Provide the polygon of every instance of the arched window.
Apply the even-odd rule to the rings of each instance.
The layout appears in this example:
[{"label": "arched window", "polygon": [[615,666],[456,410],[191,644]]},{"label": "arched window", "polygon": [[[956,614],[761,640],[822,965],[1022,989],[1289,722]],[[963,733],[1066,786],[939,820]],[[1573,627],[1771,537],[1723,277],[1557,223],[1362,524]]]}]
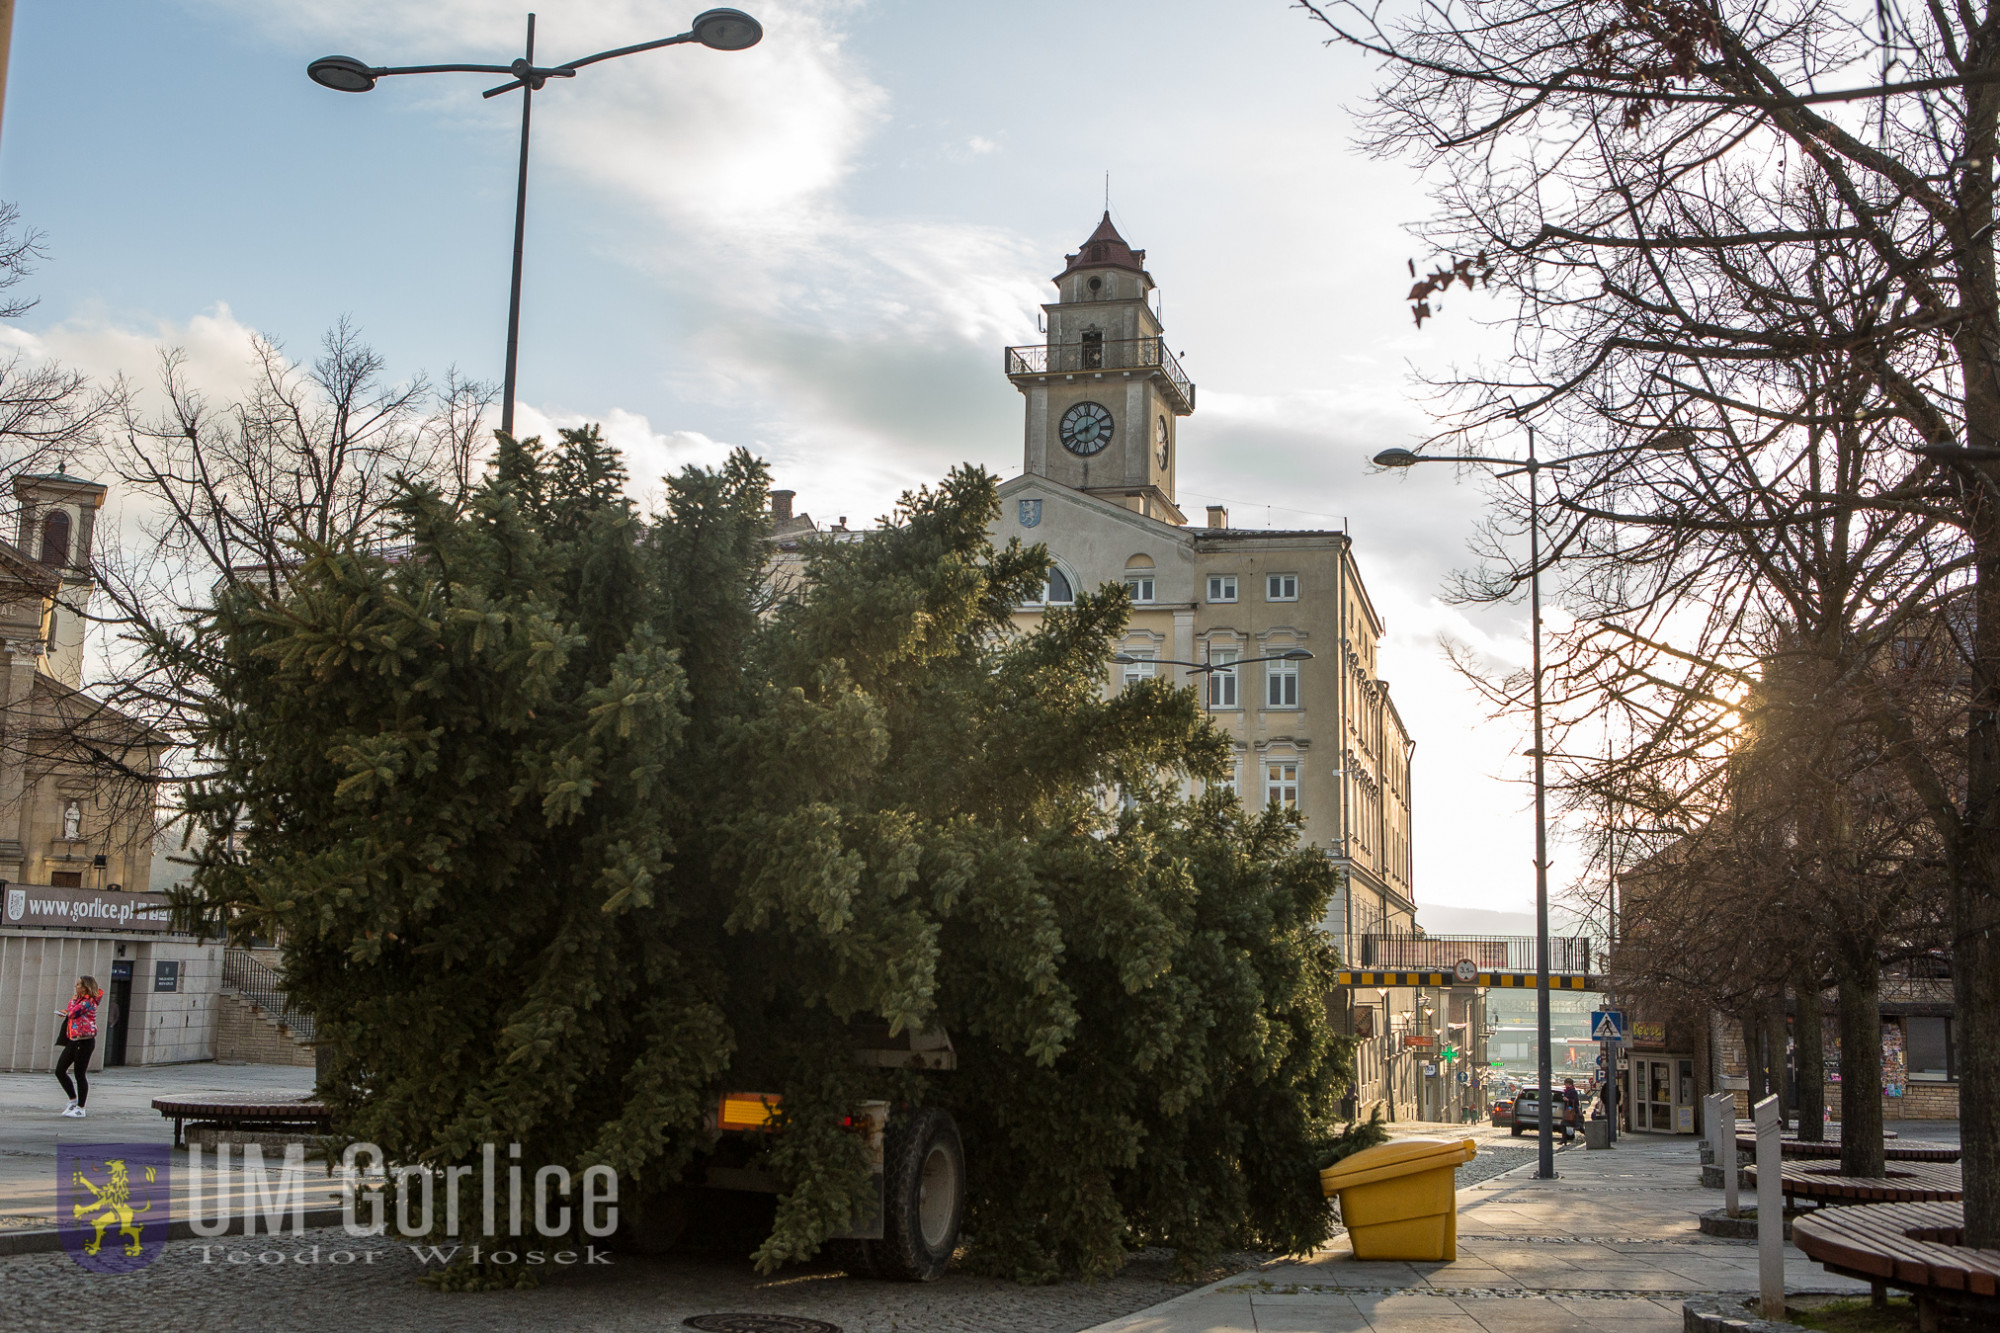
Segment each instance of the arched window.
[{"label": "arched window", "polygon": [[1080,369],[1098,369],[1104,366],[1104,336],[1101,330],[1092,329],[1081,332],[1081,352]]},{"label": "arched window", "polygon": [[70,518],[66,510],[54,509],[43,519],[40,563],[62,568],[69,564],[70,550]]},{"label": "arched window", "polygon": [[1045,592],[1045,601],[1050,604],[1068,605],[1074,602],[1074,593],[1071,583],[1061,568],[1052,566]]}]

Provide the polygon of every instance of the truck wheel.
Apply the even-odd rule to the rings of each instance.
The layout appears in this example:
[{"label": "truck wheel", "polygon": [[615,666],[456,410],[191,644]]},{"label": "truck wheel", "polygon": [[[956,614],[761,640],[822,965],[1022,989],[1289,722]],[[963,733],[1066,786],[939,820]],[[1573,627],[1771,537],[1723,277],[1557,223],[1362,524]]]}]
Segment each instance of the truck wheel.
[{"label": "truck wheel", "polygon": [[945,1275],[954,1253],[965,1206],[965,1165],[962,1143],[951,1116],[939,1108],[917,1108],[892,1120],[887,1130],[884,1169],[884,1237],[869,1247],[876,1269],[882,1276],[905,1281],[934,1281]]}]

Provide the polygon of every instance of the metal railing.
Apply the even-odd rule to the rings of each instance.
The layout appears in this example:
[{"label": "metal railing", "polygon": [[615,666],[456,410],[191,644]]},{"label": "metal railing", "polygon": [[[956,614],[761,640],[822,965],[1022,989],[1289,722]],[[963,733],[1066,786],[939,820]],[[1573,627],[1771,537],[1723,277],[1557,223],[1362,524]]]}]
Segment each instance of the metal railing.
[{"label": "metal railing", "polygon": [[1195,387],[1161,337],[1020,346],[1005,349],[1006,374],[1016,376],[1159,367],[1180,397],[1183,411],[1192,412],[1195,400]]},{"label": "metal railing", "polygon": [[[1469,960],[1481,970],[1526,972],[1538,968],[1535,936],[1487,936],[1419,935],[1403,933],[1365,933],[1360,936],[1354,967],[1390,970],[1450,971],[1459,961]],[[1550,937],[1549,971],[1554,975],[1588,975],[1591,971],[1592,954],[1590,937]]]},{"label": "metal railing", "polygon": [[224,987],[240,995],[291,1030],[295,1037],[304,1041],[312,1041],[317,1033],[313,1015],[299,1007],[287,992],[281,975],[257,960],[246,949],[228,948],[224,950],[222,978]]}]

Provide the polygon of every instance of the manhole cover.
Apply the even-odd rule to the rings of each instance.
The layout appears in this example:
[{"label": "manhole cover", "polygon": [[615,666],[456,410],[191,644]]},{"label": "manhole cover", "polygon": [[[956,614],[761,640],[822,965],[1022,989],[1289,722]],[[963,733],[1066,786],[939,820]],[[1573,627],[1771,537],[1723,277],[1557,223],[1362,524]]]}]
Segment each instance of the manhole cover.
[{"label": "manhole cover", "polygon": [[838,1326],[819,1320],[799,1316],[759,1313],[723,1313],[693,1316],[684,1320],[684,1326],[710,1333],[842,1333]]}]

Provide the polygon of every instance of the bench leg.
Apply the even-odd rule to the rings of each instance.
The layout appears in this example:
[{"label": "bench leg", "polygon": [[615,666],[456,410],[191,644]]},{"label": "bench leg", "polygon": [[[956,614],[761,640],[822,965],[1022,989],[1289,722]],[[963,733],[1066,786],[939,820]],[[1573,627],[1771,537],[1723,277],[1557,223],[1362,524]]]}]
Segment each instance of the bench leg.
[{"label": "bench leg", "polygon": [[1913,1301],[1917,1309],[1919,1333],[1938,1333],[1939,1325],[1939,1317],[1936,1301],[1921,1295],[1913,1294]]},{"label": "bench leg", "polygon": [[174,1147],[178,1149],[185,1149],[183,1134],[183,1119],[179,1117],[174,1117]]},{"label": "bench leg", "polygon": [[1871,1281],[1870,1287],[1871,1291],[1871,1305],[1876,1308],[1884,1308],[1887,1303],[1887,1287],[1882,1281]]}]

